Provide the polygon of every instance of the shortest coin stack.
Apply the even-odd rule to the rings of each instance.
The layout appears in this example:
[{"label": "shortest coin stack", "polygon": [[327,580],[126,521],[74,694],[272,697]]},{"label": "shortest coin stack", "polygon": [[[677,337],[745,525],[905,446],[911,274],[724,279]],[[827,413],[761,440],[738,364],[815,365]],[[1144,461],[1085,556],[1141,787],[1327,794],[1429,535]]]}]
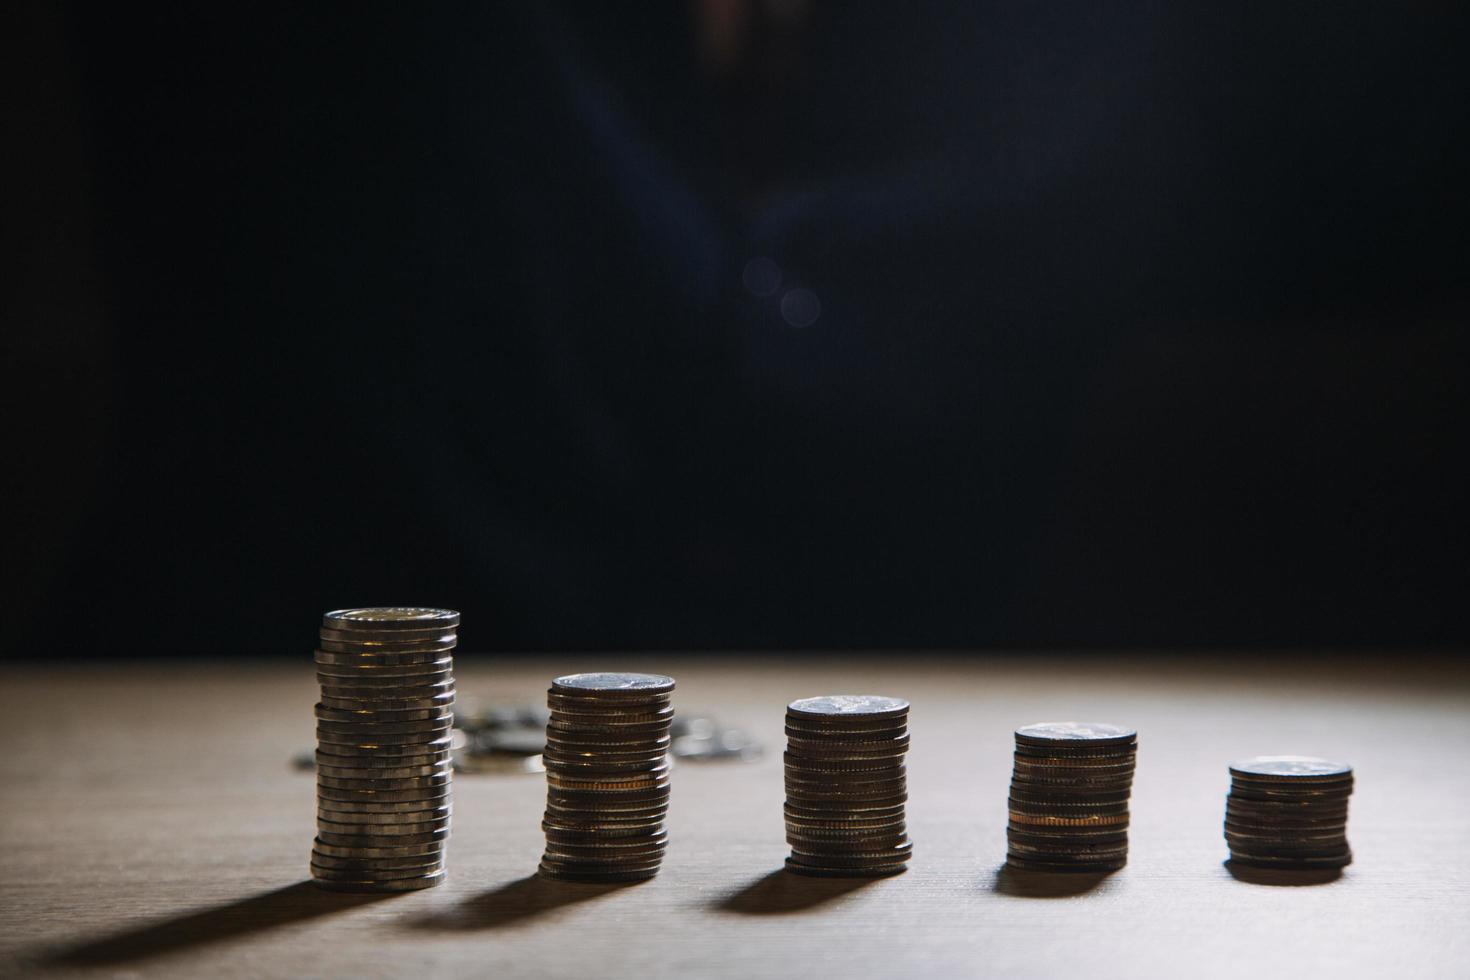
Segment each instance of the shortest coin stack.
[{"label": "shortest coin stack", "polygon": [[785,808],[786,838],[792,849],[785,868],[799,874],[824,877],[876,877],[903,872],[913,849],[906,832],[905,806],[907,798],[905,757],[909,742],[907,727],[908,702],[898,698],[870,695],[837,695],[791,701],[786,713]]},{"label": "shortest coin stack", "polygon": [[562,881],[599,882],[640,881],[657,875],[668,839],[663,823],[669,805],[669,752],[674,680],[666,676],[636,673],[583,673],[555,678],[548,693],[549,718],[543,759],[549,792],[542,826],[547,844],[539,869],[541,876]]},{"label": "shortest coin stack", "polygon": [[1234,864],[1291,870],[1343,868],[1353,860],[1346,835],[1348,801],[1353,785],[1352,767],[1306,756],[1263,756],[1230,765],[1232,787],[1227,797],[1224,832]]},{"label": "shortest coin stack", "polygon": [[1114,725],[1072,722],[1040,723],[1017,729],[1013,776],[1010,790],[1007,864],[1023,870],[1108,872],[1120,869],[1127,863],[1129,804],[1137,750],[1136,731]]},{"label": "shortest coin stack", "polygon": [[413,608],[368,608],[335,611],[324,615],[316,658],[322,700],[317,705],[317,835],[312,852],[311,871],[317,886],[347,891],[404,891],[435,886],[445,877],[445,844],[450,832],[450,748],[454,686],[451,661],[460,615],[448,610]]}]

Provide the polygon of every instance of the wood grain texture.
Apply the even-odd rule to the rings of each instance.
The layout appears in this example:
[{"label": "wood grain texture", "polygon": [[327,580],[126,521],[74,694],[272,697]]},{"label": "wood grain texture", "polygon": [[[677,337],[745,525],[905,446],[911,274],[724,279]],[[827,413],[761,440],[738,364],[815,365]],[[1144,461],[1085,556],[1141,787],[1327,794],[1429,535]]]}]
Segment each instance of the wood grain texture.
[{"label": "wood grain texture", "polygon": [[[670,852],[658,879],[631,888],[553,884],[534,880],[544,788],[539,776],[459,776],[449,882],[426,892],[387,897],[327,895],[305,883],[313,817],[313,778],[289,768],[288,757],[312,744],[312,665],[150,665],[4,669],[0,701],[0,869],[0,969],[7,973],[170,976],[843,977],[1377,977],[1470,976],[1470,671],[1452,661],[1405,658],[1031,657],[680,658],[669,656],[568,656],[531,659],[460,656],[460,692],[501,704],[539,700],[552,674],[589,667],[668,670],[680,680],[675,704],[758,734],[768,748],[759,764],[682,764],[675,773]],[[913,701],[909,820],[917,851],[906,876],[870,882],[807,881],[783,874],[781,726],[784,703],[798,696],[859,691],[899,694]],[[1073,717],[1133,724],[1141,734],[1129,868],[1102,881],[1018,878],[1001,873],[1012,728],[1031,721]],[[1284,751],[1328,755],[1358,767],[1349,831],[1357,861],[1335,882],[1295,886],[1236,880],[1226,869],[1220,833],[1228,760]]]}]

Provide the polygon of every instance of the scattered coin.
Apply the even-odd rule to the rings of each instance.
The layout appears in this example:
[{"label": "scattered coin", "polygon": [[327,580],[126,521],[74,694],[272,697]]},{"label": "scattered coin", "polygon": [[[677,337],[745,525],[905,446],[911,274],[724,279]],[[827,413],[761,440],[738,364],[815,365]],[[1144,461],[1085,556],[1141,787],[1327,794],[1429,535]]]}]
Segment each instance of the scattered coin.
[{"label": "scattered coin", "polygon": [[1010,789],[1007,863],[1013,868],[1038,871],[1114,871],[1122,868],[1127,860],[1129,805],[1136,755],[1137,738],[1135,730],[1114,725],[1078,722],[1047,722],[1017,728],[1013,775]]},{"label": "scattered coin", "polygon": [[549,791],[542,825],[547,845],[538,871],[544,877],[575,882],[611,882],[643,880],[657,875],[668,840],[663,821],[669,802],[669,746],[674,710],[671,704],[674,679],[652,674],[601,672],[557,677],[548,691],[548,718],[542,758]]},{"label": "scattered coin", "polygon": [[452,656],[460,614],[446,610],[410,607],[344,609],[324,615],[316,658],[322,700],[317,706],[317,835],[309,865],[314,882],[323,889],[351,891],[402,891],[430,887],[443,881],[451,815],[451,731],[454,696]]}]

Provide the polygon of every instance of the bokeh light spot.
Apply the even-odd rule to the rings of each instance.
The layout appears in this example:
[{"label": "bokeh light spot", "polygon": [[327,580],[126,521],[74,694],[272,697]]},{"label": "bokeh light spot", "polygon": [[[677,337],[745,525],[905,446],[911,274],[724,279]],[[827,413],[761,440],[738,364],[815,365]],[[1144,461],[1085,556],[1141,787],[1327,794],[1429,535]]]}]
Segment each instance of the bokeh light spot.
[{"label": "bokeh light spot", "polygon": [[787,323],[795,327],[809,327],[817,321],[821,313],[821,304],[815,293],[808,289],[796,288],[785,293],[781,301],[781,314]]}]

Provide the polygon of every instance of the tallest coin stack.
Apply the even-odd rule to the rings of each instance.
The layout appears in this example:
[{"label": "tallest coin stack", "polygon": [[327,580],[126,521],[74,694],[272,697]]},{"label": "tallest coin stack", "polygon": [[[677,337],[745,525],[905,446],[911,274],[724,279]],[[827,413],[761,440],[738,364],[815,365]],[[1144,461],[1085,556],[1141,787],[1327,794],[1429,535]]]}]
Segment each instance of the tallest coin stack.
[{"label": "tallest coin stack", "polygon": [[321,695],[317,708],[317,835],[311,857],[311,874],[319,887],[351,891],[404,891],[434,886],[445,878],[445,844],[450,832],[450,746],[454,692],[452,661],[460,615],[450,610],[390,607],[340,610],[324,615],[316,658]]}]

